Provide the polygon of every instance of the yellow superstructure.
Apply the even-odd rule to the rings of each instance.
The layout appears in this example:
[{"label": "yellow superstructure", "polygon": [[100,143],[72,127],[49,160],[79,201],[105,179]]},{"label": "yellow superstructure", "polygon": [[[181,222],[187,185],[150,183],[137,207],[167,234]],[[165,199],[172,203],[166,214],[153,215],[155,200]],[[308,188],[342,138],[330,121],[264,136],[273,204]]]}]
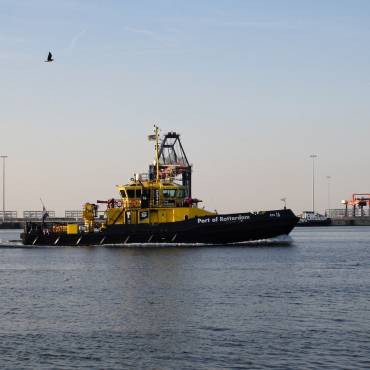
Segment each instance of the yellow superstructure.
[{"label": "yellow superstructure", "polygon": [[107,208],[107,224],[131,224],[154,223],[176,222],[185,220],[200,216],[212,215],[213,213],[197,207],[197,203],[192,203],[192,199],[186,199],[184,189],[181,185],[177,185],[173,183],[164,183],[160,181],[149,182],[133,181],[129,184],[116,187],[121,195],[121,207]]},{"label": "yellow superstructure", "polygon": [[94,227],[94,220],[96,215],[97,207],[95,204],[89,203],[85,203],[84,206],[83,210],[83,214],[84,224],[86,231],[93,231]]},{"label": "yellow superstructure", "polygon": [[[177,165],[163,165],[159,166],[159,152],[158,129],[159,128],[155,127],[155,134],[149,137],[155,140],[155,154],[154,173],[151,179],[147,176],[136,174],[127,185],[119,185],[116,187],[120,195],[120,199],[106,201],[107,205],[105,221],[105,225],[132,224],[153,224],[184,221],[192,218],[216,214],[197,207],[200,200],[192,199],[189,195],[189,189],[185,186],[175,181],[175,176],[181,172],[181,166]],[[87,203],[84,207],[83,215],[85,222],[85,226],[90,230],[93,226],[95,209],[93,204]],[[168,133],[174,135],[177,133]]]},{"label": "yellow superstructure", "polygon": [[78,224],[67,224],[67,234],[78,234],[79,230],[79,228]]}]

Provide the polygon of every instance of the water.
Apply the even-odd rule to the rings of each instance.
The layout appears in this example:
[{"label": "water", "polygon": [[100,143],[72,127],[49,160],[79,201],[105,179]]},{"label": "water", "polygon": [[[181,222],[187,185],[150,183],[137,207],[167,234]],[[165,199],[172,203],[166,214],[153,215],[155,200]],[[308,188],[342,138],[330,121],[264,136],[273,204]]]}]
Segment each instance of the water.
[{"label": "water", "polygon": [[148,248],[105,248],[93,247],[73,248],[63,247],[21,249],[16,242],[6,242],[19,238],[14,231],[0,231],[0,324],[0,369],[108,369],[137,368],[160,369],[319,369],[364,369],[370,367],[370,227],[329,227],[324,228],[298,228],[291,234],[293,242],[289,245],[255,243],[246,247]]}]

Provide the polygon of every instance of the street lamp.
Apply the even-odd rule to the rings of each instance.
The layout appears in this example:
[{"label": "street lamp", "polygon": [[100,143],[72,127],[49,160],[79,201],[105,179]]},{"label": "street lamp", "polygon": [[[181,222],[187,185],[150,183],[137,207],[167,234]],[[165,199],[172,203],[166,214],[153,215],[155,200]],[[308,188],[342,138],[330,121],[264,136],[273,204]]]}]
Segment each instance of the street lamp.
[{"label": "street lamp", "polygon": [[327,194],[328,210],[328,215],[326,216],[330,217],[330,184],[331,176],[326,176],[327,180]]},{"label": "street lamp", "polygon": [[317,155],[315,154],[313,154],[309,156],[312,160],[312,210],[314,214],[315,212],[315,158],[317,158]]},{"label": "street lamp", "polygon": [[0,158],[2,158],[3,162],[3,223],[5,220],[5,159],[9,156],[3,155],[1,155]]}]

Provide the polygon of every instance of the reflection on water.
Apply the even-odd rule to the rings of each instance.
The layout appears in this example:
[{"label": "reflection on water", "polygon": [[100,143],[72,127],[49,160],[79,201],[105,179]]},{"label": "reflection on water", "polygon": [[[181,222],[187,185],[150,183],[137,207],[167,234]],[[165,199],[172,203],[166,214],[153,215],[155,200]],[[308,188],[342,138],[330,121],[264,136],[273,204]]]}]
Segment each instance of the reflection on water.
[{"label": "reflection on water", "polygon": [[[63,368],[111,368],[169,368],[306,368],[369,368],[368,346],[370,339],[368,328],[369,317],[370,259],[370,228],[327,228],[296,229],[292,234],[291,244],[256,245],[252,247],[182,248],[105,248],[97,247],[69,248],[0,248],[0,353],[0,368]],[[0,240],[17,240],[17,234],[12,231],[0,230]],[[15,244],[3,242],[4,247]]]},{"label": "reflection on water", "polygon": [[20,233],[24,230],[22,230],[18,229],[14,230],[0,229],[0,246],[12,246],[21,245]]}]

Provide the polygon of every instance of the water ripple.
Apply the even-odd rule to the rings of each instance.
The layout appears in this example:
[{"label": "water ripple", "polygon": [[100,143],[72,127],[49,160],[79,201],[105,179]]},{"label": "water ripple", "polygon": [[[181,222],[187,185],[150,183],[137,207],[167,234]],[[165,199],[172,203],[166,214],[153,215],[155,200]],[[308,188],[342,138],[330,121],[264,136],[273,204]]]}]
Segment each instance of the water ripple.
[{"label": "water ripple", "polygon": [[[298,229],[292,234],[291,246],[255,244],[256,248],[219,247],[215,248],[144,248],[140,247],[126,248],[0,248],[0,369],[120,369],[125,368],[178,369],[364,369],[370,367],[369,354],[370,333],[368,329],[369,318],[370,258],[370,228],[362,228],[358,234],[355,228],[324,228],[317,231]],[[16,236],[8,234],[6,240],[15,240]]]}]

